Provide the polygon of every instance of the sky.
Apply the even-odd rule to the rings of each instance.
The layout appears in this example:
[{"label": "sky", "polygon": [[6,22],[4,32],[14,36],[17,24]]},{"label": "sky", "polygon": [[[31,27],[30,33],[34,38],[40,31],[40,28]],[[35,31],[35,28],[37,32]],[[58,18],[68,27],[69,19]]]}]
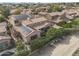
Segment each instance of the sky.
[{"label": "sky", "polygon": [[41,2],[43,3],[50,2],[48,3],[53,2],[72,2],[70,1],[75,2],[79,2],[79,0],[0,0],[0,2],[18,2],[16,3],[23,2],[36,2],[34,3]]}]

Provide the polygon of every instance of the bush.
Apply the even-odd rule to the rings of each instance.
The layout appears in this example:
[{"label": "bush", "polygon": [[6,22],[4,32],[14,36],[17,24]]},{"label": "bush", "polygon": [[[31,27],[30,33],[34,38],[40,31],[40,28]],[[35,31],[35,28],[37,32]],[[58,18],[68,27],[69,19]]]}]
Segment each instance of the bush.
[{"label": "bush", "polygon": [[26,56],[30,53],[28,52],[30,51],[22,50],[17,52],[13,55],[18,56]]},{"label": "bush", "polygon": [[62,11],[62,7],[61,9],[60,5],[55,4],[51,4],[51,5],[48,11],[50,13],[51,12]]},{"label": "bush", "polygon": [[45,36],[38,39],[33,40],[31,44],[31,49],[32,51],[37,49],[43,46],[47,43],[52,40],[55,40],[55,38],[60,37],[64,34],[65,31],[62,29],[60,29],[50,28],[47,32]]},{"label": "bush", "polygon": [[30,51],[26,50],[28,49],[26,48],[24,43],[20,40],[19,39],[16,43],[16,51],[14,55],[19,56],[24,56],[28,55]]},{"label": "bush", "polygon": [[72,23],[74,25],[79,25],[79,18],[77,18],[73,20]]},{"label": "bush", "polygon": [[67,22],[63,21],[56,24],[59,26],[62,26],[66,24],[66,23]]},{"label": "bush", "polygon": [[64,28],[72,28],[73,27],[72,23],[68,23],[61,26]]},{"label": "bush", "polygon": [[4,16],[0,15],[0,22],[3,22],[4,20]]}]

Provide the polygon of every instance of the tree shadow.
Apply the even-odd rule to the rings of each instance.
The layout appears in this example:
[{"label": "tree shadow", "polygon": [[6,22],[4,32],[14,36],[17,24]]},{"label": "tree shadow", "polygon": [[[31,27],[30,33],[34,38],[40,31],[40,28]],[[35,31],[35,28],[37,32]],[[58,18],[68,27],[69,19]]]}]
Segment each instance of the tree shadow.
[{"label": "tree shadow", "polygon": [[78,38],[79,38],[79,32],[73,34],[76,34],[74,36]]},{"label": "tree shadow", "polygon": [[67,44],[67,46],[70,42],[71,36],[69,36],[71,35],[67,36],[58,44]]}]

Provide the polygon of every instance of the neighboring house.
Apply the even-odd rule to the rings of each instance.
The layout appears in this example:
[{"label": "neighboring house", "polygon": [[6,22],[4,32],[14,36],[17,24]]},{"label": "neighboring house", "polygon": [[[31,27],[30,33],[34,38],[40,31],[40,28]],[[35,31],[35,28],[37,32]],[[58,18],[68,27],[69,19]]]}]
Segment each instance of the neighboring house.
[{"label": "neighboring house", "polygon": [[[59,23],[59,22],[63,21],[62,17],[63,17],[63,12],[52,12],[52,13],[48,13],[51,16],[50,22],[54,23],[55,24]],[[64,17],[64,18],[66,18]],[[64,15],[65,16],[65,15]]]},{"label": "neighboring house", "polygon": [[54,19],[61,16],[63,13],[61,12],[51,12],[53,13],[48,13],[52,18],[53,19]]},{"label": "neighboring house", "polygon": [[8,22],[10,22],[10,24],[14,26],[21,23],[24,19],[25,20],[32,18],[30,15],[24,14],[20,14],[22,15],[14,15],[10,16]]},{"label": "neighboring house", "polygon": [[53,12],[48,14],[51,16],[51,21],[54,22],[58,23],[60,19],[61,22],[61,20],[67,22],[68,22],[73,19],[77,16],[79,16],[79,13],[78,15],[77,11],[71,11],[69,12],[68,10],[64,10],[61,12]]},{"label": "neighboring house", "polygon": [[36,8],[36,11],[45,12],[47,12],[50,7],[48,6],[46,7],[42,7]]},{"label": "neighboring house", "polygon": [[68,9],[70,10],[65,10],[66,17],[71,20],[74,19],[74,18],[79,16],[79,9]]},{"label": "neighboring house", "polygon": [[46,27],[51,26],[51,24],[48,19],[47,19],[44,17],[39,17],[37,18],[30,19],[28,20],[22,21],[22,24],[24,24],[31,27],[36,29],[39,30]]},{"label": "neighboring house", "polygon": [[1,24],[0,22],[0,50],[3,50],[8,48],[12,45],[10,43],[11,37],[6,33],[8,32],[7,29],[7,23],[6,22],[2,22]]},{"label": "neighboring house", "polygon": [[43,16],[49,13],[45,12],[39,12],[39,15]]},{"label": "neighboring house", "polygon": [[9,36],[0,36],[0,51],[6,49],[10,47],[11,45],[10,40],[11,42],[11,37]]},{"label": "neighboring house", "polygon": [[23,9],[24,10],[20,13],[22,14],[26,14],[30,15],[32,13],[32,9]]}]

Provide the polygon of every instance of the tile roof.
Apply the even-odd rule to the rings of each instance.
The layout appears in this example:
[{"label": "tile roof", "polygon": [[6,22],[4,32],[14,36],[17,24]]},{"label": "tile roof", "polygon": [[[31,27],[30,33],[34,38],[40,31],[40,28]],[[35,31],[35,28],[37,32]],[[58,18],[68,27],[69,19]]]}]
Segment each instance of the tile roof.
[{"label": "tile roof", "polygon": [[5,32],[7,31],[5,27],[6,26],[0,26],[0,33]]},{"label": "tile roof", "polygon": [[6,22],[2,22],[1,24],[0,22],[0,33],[5,32],[7,31],[6,26],[7,28],[7,23]]},{"label": "tile roof", "polygon": [[28,20],[23,21],[22,23],[28,25],[40,22],[46,21],[49,20],[44,17],[38,17],[40,18],[36,18]]},{"label": "tile roof", "polygon": [[49,15],[54,16],[58,15],[62,15],[62,12],[51,12],[53,13],[48,13]]},{"label": "tile roof", "polygon": [[38,30],[45,27],[49,25],[49,23],[44,23],[40,25],[35,27],[34,28]]},{"label": "tile roof", "polygon": [[6,22],[2,22],[1,24],[0,22],[0,26],[5,26],[6,28],[7,24]]},{"label": "tile roof", "polygon": [[7,39],[11,39],[11,37],[9,36],[0,36],[0,40]]}]

